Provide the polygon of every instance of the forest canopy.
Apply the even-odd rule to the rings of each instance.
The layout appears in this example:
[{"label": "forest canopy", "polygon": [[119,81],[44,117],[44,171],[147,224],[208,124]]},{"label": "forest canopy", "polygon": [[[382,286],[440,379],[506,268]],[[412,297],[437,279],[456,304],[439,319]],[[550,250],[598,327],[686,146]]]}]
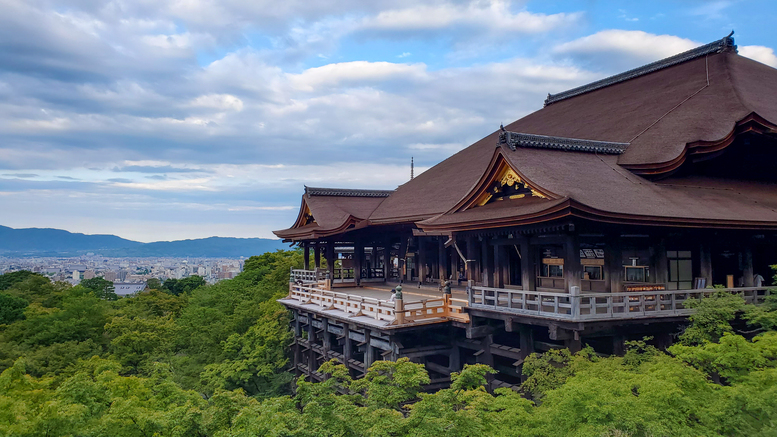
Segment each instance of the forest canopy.
[{"label": "forest canopy", "polygon": [[277,251],[248,259],[240,276],[209,286],[196,279],[152,284],[157,288],[119,299],[108,285],[98,280],[72,287],[26,271],[0,275],[0,436],[406,436],[777,436],[777,300],[773,297],[762,306],[747,305],[737,296],[720,294],[697,303],[697,310],[675,345],[662,352],[645,341],[629,342],[625,356],[601,357],[588,347],[575,354],[563,349],[530,356],[522,367],[526,381],[519,390],[499,389],[490,394],[484,387],[491,369],[483,365],[469,366],[453,376],[450,388],[424,394],[429,377],[423,366],[401,358],[398,362],[376,361],[363,379],[354,379],[336,360],[323,364],[319,370],[330,377],[321,383],[294,381],[289,369],[289,347],[292,341],[288,312],[275,300],[288,292],[288,269],[303,265],[299,251]]}]

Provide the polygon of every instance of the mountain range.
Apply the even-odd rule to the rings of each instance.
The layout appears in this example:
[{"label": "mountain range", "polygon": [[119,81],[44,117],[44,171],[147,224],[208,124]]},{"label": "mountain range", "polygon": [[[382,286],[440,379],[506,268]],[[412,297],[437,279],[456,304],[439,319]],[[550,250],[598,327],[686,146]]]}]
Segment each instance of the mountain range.
[{"label": "mountain range", "polygon": [[246,257],[289,247],[279,240],[255,238],[210,237],[210,238],[144,243],[130,240],[111,235],[72,233],[64,230],[45,228],[36,228],[16,229],[0,225],[0,256],[75,256],[92,253],[110,257],[220,257],[231,258]]}]

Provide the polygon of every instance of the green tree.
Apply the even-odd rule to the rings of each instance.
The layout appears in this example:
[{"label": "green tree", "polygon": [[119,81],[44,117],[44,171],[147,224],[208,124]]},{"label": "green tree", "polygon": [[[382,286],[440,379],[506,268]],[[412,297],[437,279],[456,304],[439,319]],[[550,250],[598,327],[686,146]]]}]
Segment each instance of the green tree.
[{"label": "green tree", "polygon": [[34,273],[26,270],[11,272],[0,275],[0,291],[9,289],[14,285],[18,283],[23,282],[27,280],[32,277],[37,277],[42,278],[48,280],[48,279],[38,273]]},{"label": "green tree", "polygon": [[190,293],[194,290],[206,284],[204,278],[194,275],[179,280],[172,278],[168,279],[162,284],[162,288],[174,295],[177,296],[184,294]]},{"label": "green tree", "polygon": [[104,279],[100,277],[93,278],[81,281],[79,285],[91,291],[96,296],[101,299],[114,301],[118,299],[115,290],[113,282]]},{"label": "green tree", "polygon": [[0,325],[9,324],[24,317],[24,310],[28,304],[24,299],[3,293],[0,293]]}]

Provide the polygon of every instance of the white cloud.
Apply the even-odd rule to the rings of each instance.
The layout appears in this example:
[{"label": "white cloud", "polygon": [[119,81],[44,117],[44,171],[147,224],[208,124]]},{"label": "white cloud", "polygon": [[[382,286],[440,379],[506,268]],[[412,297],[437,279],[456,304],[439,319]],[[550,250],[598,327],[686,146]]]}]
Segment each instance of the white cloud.
[{"label": "white cloud", "polygon": [[750,46],[739,46],[738,48],[739,54],[775,68],[777,68],[777,54],[776,56],[774,50],[775,49],[763,46],[752,45]]},{"label": "white cloud", "polygon": [[193,107],[199,107],[216,109],[220,110],[243,111],[243,101],[239,98],[233,95],[227,94],[210,94],[200,96],[192,100],[189,105]]},{"label": "white cloud", "polygon": [[383,62],[354,61],[343,63],[336,63],[306,70],[300,74],[291,74],[287,75],[289,81],[294,88],[306,91],[313,91],[323,87],[343,84],[350,85],[364,83],[375,83],[392,79],[417,80],[426,78],[425,71],[427,67],[423,64],[406,64]]},{"label": "white cloud", "polygon": [[671,35],[657,35],[641,31],[611,29],[602,31],[555,46],[552,51],[556,56],[562,56],[597,67],[612,70],[620,71],[641,65],[695,48],[701,44],[691,40]]},{"label": "white cloud", "polygon": [[511,2],[499,0],[475,1],[463,4],[443,3],[428,5],[419,4],[408,8],[387,10],[381,12],[375,16],[364,19],[360,27],[364,29],[392,31],[403,31],[436,30],[463,26],[484,29],[495,32],[534,33],[543,32],[577,22],[581,17],[581,13],[561,13],[549,15],[525,11],[511,12]]}]

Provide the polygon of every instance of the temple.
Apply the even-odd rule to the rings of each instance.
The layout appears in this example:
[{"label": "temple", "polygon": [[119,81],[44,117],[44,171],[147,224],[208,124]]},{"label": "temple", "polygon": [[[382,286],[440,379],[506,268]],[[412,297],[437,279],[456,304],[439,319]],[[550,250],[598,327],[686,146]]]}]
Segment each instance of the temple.
[{"label": "temple", "polygon": [[[278,237],[303,247],[306,268],[292,272],[289,295],[280,301],[292,311],[295,334],[293,370],[314,380],[323,377],[315,371],[323,361],[338,358],[358,377],[376,360],[408,357],[427,366],[434,386],[443,386],[465,363],[487,363],[499,371],[490,387],[520,384],[523,359],[532,352],[567,347],[574,351],[588,344],[601,354],[623,354],[625,341],[650,336],[658,347],[670,345],[690,311],[683,302],[706,295],[714,285],[758,303],[767,294],[777,250],[777,70],[739,55],[731,35],[720,40],[627,72],[548,97],[543,108],[499,129],[391,191],[306,187],[297,220],[290,229],[274,232]],[[393,299],[390,290],[401,283]]]}]

